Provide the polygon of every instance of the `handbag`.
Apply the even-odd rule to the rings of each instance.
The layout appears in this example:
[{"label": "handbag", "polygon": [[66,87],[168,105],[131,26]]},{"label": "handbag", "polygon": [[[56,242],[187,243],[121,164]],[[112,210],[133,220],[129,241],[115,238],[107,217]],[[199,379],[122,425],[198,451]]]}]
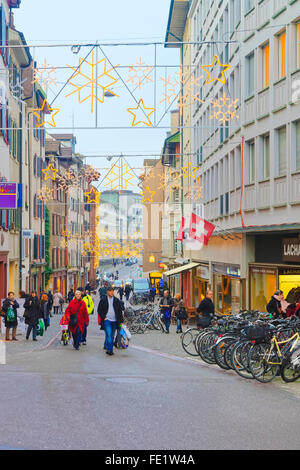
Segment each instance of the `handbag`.
[{"label": "handbag", "polygon": [[76,313],[77,314],[71,314],[70,316],[69,325],[71,328],[75,328],[77,326],[78,322],[78,314],[82,305],[82,301],[81,301],[78,309]]},{"label": "handbag", "polygon": [[188,316],[186,309],[184,308],[185,307],[181,308],[177,315],[177,318],[180,320],[187,320]]}]

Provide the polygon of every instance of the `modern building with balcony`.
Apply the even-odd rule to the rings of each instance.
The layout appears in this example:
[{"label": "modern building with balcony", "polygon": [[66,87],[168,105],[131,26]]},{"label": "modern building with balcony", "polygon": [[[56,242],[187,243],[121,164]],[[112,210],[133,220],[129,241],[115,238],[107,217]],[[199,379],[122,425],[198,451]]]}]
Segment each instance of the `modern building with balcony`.
[{"label": "modern building with balcony", "polygon": [[[196,78],[203,76],[200,96],[203,102],[196,102],[191,105],[191,164],[199,168],[195,174],[203,188],[202,215],[216,226],[213,236],[207,246],[198,251],[183,253],[188,259],[199,263],[199,267],[195,269],[189,286],[191,306],[196,306],[208,285],[213,288],[216,310],[225,313],[245,308],[265,310],[266,303],[277,288],[281,288],[290,301],[300,282],[300,90],[300,0],[230,0],[226,1],[208,0],[193,0],[184,21],[190,20],[191,71]],[[215,112],[216,107],[220,110],[221,105],[224,111],[222,115]],[[198,282],[194,282],[196,271]]]}]

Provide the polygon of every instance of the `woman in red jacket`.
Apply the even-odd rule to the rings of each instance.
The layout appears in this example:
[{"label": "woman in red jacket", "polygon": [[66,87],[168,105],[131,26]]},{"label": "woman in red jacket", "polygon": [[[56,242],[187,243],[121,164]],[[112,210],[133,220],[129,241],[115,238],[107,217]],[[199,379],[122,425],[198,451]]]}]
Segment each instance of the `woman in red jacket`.
[{"label": "woman in red jacket", "polygon": [[69,330],[72,334],[73,338],[73,345],[76,350],[79,350],[82,335],[84,331],[84,326],[89,324],[89,317],[86,305],[81,296],[81,291],[75,291],[75,297],[69,304],[64,314],[70,317],[69,326]]}]

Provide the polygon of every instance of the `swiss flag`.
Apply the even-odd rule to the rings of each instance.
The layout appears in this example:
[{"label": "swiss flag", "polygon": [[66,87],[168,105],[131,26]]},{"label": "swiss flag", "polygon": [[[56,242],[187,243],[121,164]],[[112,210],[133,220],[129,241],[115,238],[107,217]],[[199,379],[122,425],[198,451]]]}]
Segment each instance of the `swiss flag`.
[{"label": "swiss flag", "polygon": [[215,226],[206,220],[201,218],[195,214],[193,212],[191,215],[189,227],[189,237],[207,245],[210,238],[215,228]]}]

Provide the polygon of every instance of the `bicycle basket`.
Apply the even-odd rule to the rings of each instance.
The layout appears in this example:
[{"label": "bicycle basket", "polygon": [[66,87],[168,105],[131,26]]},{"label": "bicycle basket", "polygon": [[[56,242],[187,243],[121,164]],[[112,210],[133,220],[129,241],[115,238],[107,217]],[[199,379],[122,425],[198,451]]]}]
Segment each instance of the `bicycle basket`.
[{"label": "bicycle basket", "polygon": [[265,339],[267,335],[267,331],[264,327],[260,326],[251,326],[244,328],[245,335],[247,339],[256,341]]}]

